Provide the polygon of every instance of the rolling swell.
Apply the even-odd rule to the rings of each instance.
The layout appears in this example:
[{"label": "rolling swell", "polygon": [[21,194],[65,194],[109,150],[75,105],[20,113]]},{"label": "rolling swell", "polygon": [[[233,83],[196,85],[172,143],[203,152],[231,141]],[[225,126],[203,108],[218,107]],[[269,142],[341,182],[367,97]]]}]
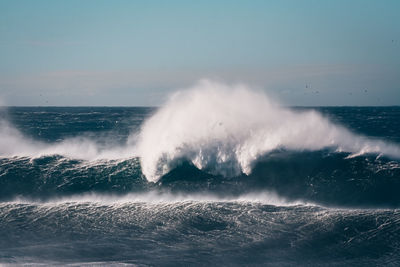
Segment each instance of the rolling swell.
[{"label": "rolling swell", "polygon": [[138,159],[133,158],[125,160],[103,161],[90,162],[66,158],[59,156],[47,156],[38,158],[18,157],[0,159],[0,199],[3,201],[18,198],[45,200],[86,193],[121,194],[129,192],[133,192],[146,189],[147,184],[146,180],[141,173]]},{"label": "rolling swell", "polygon": [[384,157],[368,156],[363,156],[348,158],[348,153],[340,153],[324,150],[311,152],[276,151],[259,159],[255,165],[251,174],[228,177],[219,175],[214,175],[199,169],[188,161],[183,161],[175,168],[166,174],[156,183],[149,183],[142,174],[138,158],[122,160],[89,162],[69,159],[59,156],[50,156],[33,159],[27,158],[14,158],[0,159],[0,192],[1,200],[12,200],[16,198],[43,200],[93,193],[113,195],[123,195],[129,193],[143,193],[151,191],[166,192],[177,194],[199,194],[212,195],[222,198],[237,198],[244,194],[274,192],[288,201],[300,201],[330,206],[357,207],[400,207],[400,196],[397,191],[400,186],[400,167],[398,162]]},{"label": "rolling swell", "polygon": [[169,203],[113,203],[115,204],[73,202],[52,204],[22,203],[0,203],[0,248],[0,259],[9,263],[24,263],[53,265],[79,262],[96,265],[109,265],[114,262],[127,264],[152,265],[172,265],[176,266],[199,265],[219,265],[240,266],[249,264],[258,265],[291,266],[295,265],[318,266],[371,265],[383,265],[396,266],[400,260],[398,252],[400,248],[400,214],[398,210],[369,210],[327,209],[309,206],[281,207],[248,202],[187,202]]}]

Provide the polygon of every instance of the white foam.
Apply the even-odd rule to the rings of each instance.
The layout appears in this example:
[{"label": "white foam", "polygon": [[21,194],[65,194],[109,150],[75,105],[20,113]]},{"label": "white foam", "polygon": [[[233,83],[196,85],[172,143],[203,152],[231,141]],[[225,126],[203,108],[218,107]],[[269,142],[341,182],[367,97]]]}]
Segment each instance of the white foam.
[{"label": "white foam", "polygon": [[120,146],[101,144],[93,139],[83,137],[71,138],[51,144],[31,139],[23,135],[5,120],[0,120],[0,156],[38,157],[56,154],[71,158],[93,161],[100,160],[115,160],[139,156],[143,173],[149,181],[156,181],[177,165],[181,158],[191,161],[197,168],[216,174],[229,175],[248,174],[259,157],[273,150],[282,148],[292,150],[317,150],[330,147],[340,151],[350,152],[354,156],[370,153],[400,158],[400,150],[399,146],[378,140],[373,140],[355,134],[341,126],[334,124],[315,111],[300,111],[282,107],[268,97],[265,93],[252,90],[245,85],[236,85],[232,86],[210,81],[201,81],[192,88],[174,93],[165,104],[150,118],[143,124],[140,133],[132,133],[125,144]]},{"label": "white foam", "polygon": [[66,203],[96,203],[110,205],[114,205],[132,203],[164,204],[186,202],[199,202],[203,203],[226,202],[259,203],[268,205],[281,206],[310,205],[314,205],[314,204],[297,200],[299,201],[289,201],[273,192],[267,191],[256,192],[244,194],[237,196],[223,196],[215,194],[198,192],[199,193],[173,193],[166,191],[148,191],[150,192],[135,193],[131,193],[124,195],[118,195],[96,194],[95,193],[72,196],[60,198],[54,198],[46,201],[23,199],[25,198],[18,198],[6,203],[28,204],[35,203],[55,205]]},{"label": "white foam", "polygon": [[111,160],[123,158],[127,158],[135,156],[132,148],[126,145],[119,146],[103,144],[101,145],[95,140],[83,137],[68,138],[62,141],[54,143],[47,143],[29,138],[24,135],[14,127],[4,120],[0,120],[0,156],[7,157],[17,156],[28,157],[39,157],[51,155],[60,155],[75,159],[92,160],[97,160],[106,159]]},{"label": "white foam", "polygon": [[142,170],[149,181],[156,181],[176,165],[178,159],[183,158],[190,160],[195,166],[213,173],[225,175],[234,175],[242,173],[249,174],[254,163],[259,157],[273,150],[283,148],[293,150],[317,150],[332,147],[339,151],[344,151],[356,154],[377,153],[400,158],[400,150],[398,146],[380,141],[372,140],[352,133],[343,127],[334,124],[315,111],[299,111],[281,107],[261,92],[254,91],[243,85],[237,85],[231,86],[209,81],[202,81],[191,89],[178,92],[172,95],[164,106],[145,122],[140,135],[137,148],[141,159]]}]

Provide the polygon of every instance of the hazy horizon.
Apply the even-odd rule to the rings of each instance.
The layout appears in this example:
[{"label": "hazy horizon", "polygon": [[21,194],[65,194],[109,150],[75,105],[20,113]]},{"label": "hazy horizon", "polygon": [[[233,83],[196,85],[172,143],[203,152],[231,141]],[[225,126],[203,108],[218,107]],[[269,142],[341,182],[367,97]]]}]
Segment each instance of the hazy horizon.
[{"label": "hazy horizon", "polygon": [[398,17],[400,1],[267,1],[242,2],[238,1],[204,1],[197,3],[178,1],[92,1],[0,1],[0,104],[11,106],[160,106],[171,92],[191,87],[203,78],[230,84],[240,83],[263,91],[289,106],[383,106],[400,104],[400,21]]}]

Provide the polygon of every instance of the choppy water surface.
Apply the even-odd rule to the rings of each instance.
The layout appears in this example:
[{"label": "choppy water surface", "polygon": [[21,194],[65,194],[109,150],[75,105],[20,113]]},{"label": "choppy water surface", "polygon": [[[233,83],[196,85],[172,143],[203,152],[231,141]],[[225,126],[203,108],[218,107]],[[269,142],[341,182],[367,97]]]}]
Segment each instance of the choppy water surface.
[{"label": "choppy water surface", "polygon": [[203,90],[195,89],[175,94],[162,108],[62,107],[10,107],[1,111],[0,136],[0,263],[19,264],[99,264],[174,265],[344,265],[400,265],[400,149],[400,107],[355,107],[281,108],[264,95],[241,88]]}]

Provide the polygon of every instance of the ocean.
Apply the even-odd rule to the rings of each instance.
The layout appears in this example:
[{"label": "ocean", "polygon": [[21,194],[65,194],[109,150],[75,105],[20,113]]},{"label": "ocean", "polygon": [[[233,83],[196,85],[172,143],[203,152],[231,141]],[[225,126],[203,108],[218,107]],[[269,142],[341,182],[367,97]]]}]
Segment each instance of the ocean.
[{"label": "ocean", "polygon": [[183,266],[243,266],[400,266],[400,107],[283,107],[261,93],[240,88],[233,90],[195,90],[177,93],[159,108],[145,107],[8,107],[0,110],[0,263],[6,265],[26,265]]}]

